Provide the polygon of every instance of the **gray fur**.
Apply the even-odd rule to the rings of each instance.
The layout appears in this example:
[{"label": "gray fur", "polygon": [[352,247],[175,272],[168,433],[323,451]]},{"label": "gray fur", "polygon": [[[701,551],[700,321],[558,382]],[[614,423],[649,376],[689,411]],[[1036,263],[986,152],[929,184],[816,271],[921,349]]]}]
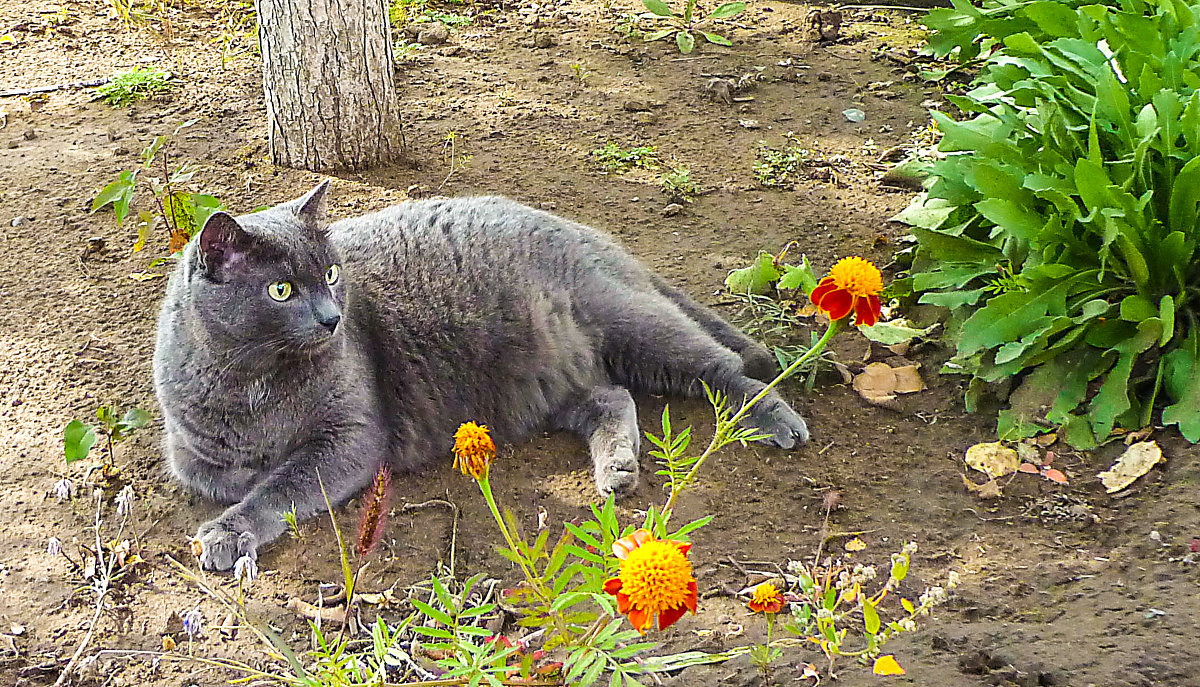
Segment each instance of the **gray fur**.
[{"label": "gray fur", "polygon": [[[493,196],[414,202],[325,226],[322,184],[304,197],[265,211],[236,218],[217,214],[185,249],[167,288],[160,316],[154,367],[156,387],[165,420],[168,463],[174,475],[192,489],[230,507],[199,530],[205,568],[224,569],[284,532],[281,514],[294,507],[298,518],[309,518],[325,506],[317,475],[334,503],[342,503],[364,487],[382,461],[401,473],[448,452],[457,425],[470,419],[489,426],[497,443],[513,443],[546,428],[572,430],[588,442],[600,493],[629,490],[638,480],[639,431],[631,392],[698,396],[702,381],[738,400],[757,393],[775,369],[768,351],[654,275],[605,235],[582,225]],[[804,421],[774,392],[760,402],[747,424],[760,428],[784,449],[808,439]],[[292,297],[281,304],[268,297],[267,286],[280,279],[294,283]],[[341,265],[340,280],[328,287],[325,272],[332,263]]]}]

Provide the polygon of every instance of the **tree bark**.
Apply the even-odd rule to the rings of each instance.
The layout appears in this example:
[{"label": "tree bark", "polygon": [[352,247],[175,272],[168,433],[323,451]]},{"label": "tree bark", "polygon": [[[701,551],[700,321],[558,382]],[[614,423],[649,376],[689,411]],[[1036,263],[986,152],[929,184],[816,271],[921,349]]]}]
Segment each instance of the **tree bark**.
[{"label": "tree bark", "polygon": [[390,28],[385,0],[256,0],[269,131],[269,150],[275,164],[315,171],[360,170],[374,164],[398,159],[402,153],[400,110],[395,84]]}]

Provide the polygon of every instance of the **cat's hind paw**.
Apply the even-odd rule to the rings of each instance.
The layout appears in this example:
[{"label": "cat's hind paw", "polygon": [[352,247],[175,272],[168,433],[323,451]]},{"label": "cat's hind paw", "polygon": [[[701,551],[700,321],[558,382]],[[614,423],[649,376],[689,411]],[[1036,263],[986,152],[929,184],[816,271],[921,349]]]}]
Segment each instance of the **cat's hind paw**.
[{"label": "cat's hind paw", "polygon": [[809,431],[803,418],[784,402],[780,401],[773,404],[754,408],[749,418],[742,421],[743,426],[756,430],[768,436],[760,441],[786,450],[807,442],[809,438]]},{"label": "cat's hind paw", "polygon": [[200,561],[202,569],[221,571],[232,569],[236,561],[243,557],[249,557],[252,561],[257,559],[257,537],[250,531],[239,523],[222,518],[218,518],[201,526],[196,536],[201,549]]}]

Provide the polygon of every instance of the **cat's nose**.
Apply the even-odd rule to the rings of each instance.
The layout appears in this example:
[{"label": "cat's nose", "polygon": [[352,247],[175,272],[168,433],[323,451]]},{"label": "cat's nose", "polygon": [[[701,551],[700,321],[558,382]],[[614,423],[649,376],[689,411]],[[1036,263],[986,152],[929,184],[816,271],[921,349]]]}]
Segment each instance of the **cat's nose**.
[{"label": "cat's nose", "polygon": [[319,323],[328,330],[331,334],[335,332],[336,328],[340,321],[341,317],[335,314],[322,317],[319,321]]}]

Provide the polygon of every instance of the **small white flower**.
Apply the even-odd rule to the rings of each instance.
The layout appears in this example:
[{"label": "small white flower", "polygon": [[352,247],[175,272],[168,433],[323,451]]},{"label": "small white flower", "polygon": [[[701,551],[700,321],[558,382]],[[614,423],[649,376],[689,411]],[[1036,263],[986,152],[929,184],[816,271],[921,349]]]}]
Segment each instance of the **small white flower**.
[{"label": "small white flower", "polygon": [[62,543],[60,539],[54,536],[52,536],[47,542],[46,553],[51,556],[56,556],[61,554],[62,548]]},{"label": "small white flower", "polygon": [[182,618],[184,631],[188,634],[190,638],[200,634],[202,627],[203,618],[201,612],[197,607],[184,614]]},{"label": "small white flower", "polygon": [[132,506],[135,496],[133,489],[131,485],[126,485],[118,494],[115,499],[116,509],[116,514],[120,517],[125,517],[131,514],[132,510]]},{"label": "small white flower", "polygon": [[944,588],[940,586],[934,586],[927,589],[921,596],[919,600],[920,605],[937,605],[944,602],[947,598],[947,594]]},{"label": "small white flower", "polygon": [[946,585],[947,589],[954,589],[959,585],[960,581],[960,574],[956,571],[951,570],[948,575],[948,580]]},{"label": "small white flower", "polygon": [[817,618],[820,620],[829,620],[833,618],[833,612],[829,610],[824,608],[819,608],[817,614]]},{"label": "small white flower", "polygon": [[800,573],[805,571],[803,563],[801,561],[789,560],[787,564],[787,569],[789,573],[796,575]]},{"label": "small white flower", "polygon": [[916,542],[910,542],[903,545],[902,552],[911,556],[913,554],[917,551],[918,546]]},{"label": "small white flower", "polygon": [[898,624],[902,631],[911,632],[916,630],[916,625],[915,621],[910,618],[903,618],[898,621]]},{"label": "small white flower", "polygon": [[59,502],[65,501],[71,499],[73,492],[73,481],[67,478],[64,478],[55,483],[54,488],[54,492]]},{"label": "small white flower", "polygon": [[249,556],[243,555],[236,560],[234,567],[234,578],[244,585],[248,585],[257,577],[259,572],[255,560]]}]

